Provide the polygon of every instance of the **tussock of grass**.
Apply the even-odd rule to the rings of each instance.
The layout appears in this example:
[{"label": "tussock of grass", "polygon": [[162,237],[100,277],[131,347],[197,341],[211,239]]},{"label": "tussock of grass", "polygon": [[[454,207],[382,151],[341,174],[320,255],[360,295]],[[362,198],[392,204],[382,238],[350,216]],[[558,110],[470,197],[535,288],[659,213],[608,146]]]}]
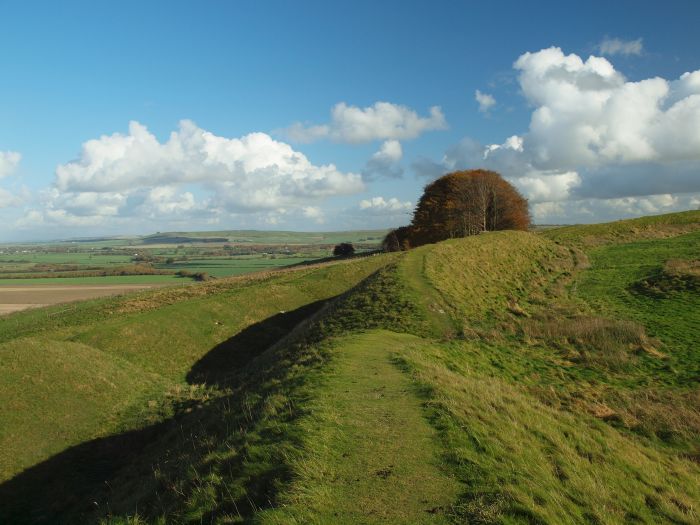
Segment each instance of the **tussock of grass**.
[{"label": "tussock of grass", "polygon": [[543,319],[533,319],[529,322],[523,323],[524,336],[531,340],[539,340],[549,345],[561,347],[569,359],[592,367],[599,366],[615,370],[625,369],[641,351],[658,356],[662,355],[654,349],[654,343],[648,338],[642,325],[631,321],[601,318],[581,315],[572,318],[555,316]]},{"label": "tussock of grass", "polygon": [[658,298],[662,298],[669,294],[687,292],[700,292],[700,260],[669,259],[664,265],[662,269],[658,269],[650,276],[637,282],[633,285],[633,289],[638,292]]}]

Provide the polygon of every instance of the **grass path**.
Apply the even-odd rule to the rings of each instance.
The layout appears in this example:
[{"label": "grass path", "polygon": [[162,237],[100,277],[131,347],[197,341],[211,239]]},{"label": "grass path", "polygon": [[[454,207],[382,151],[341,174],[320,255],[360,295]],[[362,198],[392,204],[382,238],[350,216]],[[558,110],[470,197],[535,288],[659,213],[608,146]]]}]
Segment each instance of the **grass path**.
[{"label": "grass path", "polygon": [[409,379],[393,362],[392,358],[417,337],[383,331],[373,331],[341,339],[334,347],[334,359],[331,371],[325,375],[312,404],[311,416],[305,420],[305,454],[295,462],[296,479],[284,497],[288,505],[259,515],[261,523],[447,523],[446,513],[457,497],[460,486],[439,464],[441,453],[435,432],[424,417],[422,405]]}]

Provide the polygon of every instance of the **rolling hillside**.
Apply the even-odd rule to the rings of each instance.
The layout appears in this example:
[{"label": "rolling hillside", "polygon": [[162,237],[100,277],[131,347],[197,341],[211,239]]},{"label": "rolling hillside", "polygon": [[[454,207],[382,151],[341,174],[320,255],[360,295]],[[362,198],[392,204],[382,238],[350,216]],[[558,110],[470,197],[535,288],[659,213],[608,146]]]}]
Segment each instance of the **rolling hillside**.
[{"label": "rolling hillside", "polygon": [[700,521],[700,305],[696,267],[700,256],[700,211],[600,225],[568,227],[540,233],[497,232],[425,246],[406,253],[381,255],[243,278],[227,279],[15,314],[0,320],[0,387],[6,401],[0,408],[0,523],[696,523]]}]

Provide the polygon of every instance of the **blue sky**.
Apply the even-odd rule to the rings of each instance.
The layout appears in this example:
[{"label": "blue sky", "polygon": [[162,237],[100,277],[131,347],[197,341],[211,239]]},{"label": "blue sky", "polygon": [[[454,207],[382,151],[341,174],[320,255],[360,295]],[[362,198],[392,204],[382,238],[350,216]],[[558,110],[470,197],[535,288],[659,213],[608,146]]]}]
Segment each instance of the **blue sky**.
[{"label": "blue sky", "polygon": [[530,199],[536,222],[589,222],[700,206],[700,73],[700,40],[696,26],[700,9],[698,2],[538,2],[536,8],[526,3],[418,2],[41,2],[0,0],[0,215],[0,241],[180,229],[349,229],[407,224],[413,204],[430,178],[453,169],[484,167],[499,170]]}]

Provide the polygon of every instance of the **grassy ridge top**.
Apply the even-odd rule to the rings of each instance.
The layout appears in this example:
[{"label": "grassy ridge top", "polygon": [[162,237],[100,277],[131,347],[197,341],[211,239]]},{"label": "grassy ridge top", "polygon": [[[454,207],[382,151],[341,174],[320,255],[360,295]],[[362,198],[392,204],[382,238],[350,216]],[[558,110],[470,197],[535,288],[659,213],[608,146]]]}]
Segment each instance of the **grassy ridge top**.
[{"label": "grassy ridge top", "polygon": [[692,210],[684,212],[642,217],[634,219],[624,220],[609,223],[571,226],[556,228],[542,232],[543,236],[559,242],[578,243],[591,246],[618,242],[629,242],[649,238],[660,238],[669,237],[700,229],[700,210]]}]

